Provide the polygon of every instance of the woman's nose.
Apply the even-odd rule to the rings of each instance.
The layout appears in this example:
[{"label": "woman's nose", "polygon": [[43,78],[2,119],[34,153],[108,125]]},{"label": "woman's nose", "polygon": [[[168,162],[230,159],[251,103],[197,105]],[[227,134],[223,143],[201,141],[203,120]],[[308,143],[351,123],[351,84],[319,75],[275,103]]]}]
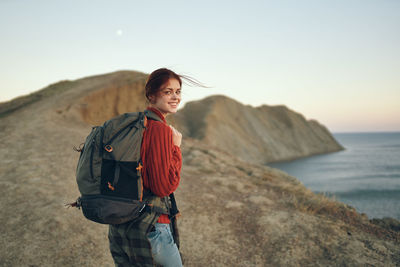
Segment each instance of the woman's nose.
[{"label": "woman's nose", "polygon": [[180,97],[180,95],[174,92],[172,94],[172,98],[175,99],[181,98]]}]

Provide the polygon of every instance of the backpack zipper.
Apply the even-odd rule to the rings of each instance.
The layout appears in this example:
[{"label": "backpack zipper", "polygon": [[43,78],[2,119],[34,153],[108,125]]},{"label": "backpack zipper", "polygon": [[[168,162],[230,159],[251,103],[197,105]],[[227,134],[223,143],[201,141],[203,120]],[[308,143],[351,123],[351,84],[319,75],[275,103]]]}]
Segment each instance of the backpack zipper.
[{"label": "backpack zipper", "polygon": [[95,138],[93,138],[92,141],[92,148],[90,156],[90,174],[92,179],[94,179],[93,168],[93,157],[95,146]]},{"label": "backpack zipper", "polygon": [[135,203],[139,202],[143,204],[144,205],[148,204],[147,203],[142,201],[126,198],[118,197],[114,196],[110,196],[101,194],[96,194],[94,195],[83,195],[82,194],[81,199],[95,199],[100,197],[101,198],[113,200],[130,203]]}]

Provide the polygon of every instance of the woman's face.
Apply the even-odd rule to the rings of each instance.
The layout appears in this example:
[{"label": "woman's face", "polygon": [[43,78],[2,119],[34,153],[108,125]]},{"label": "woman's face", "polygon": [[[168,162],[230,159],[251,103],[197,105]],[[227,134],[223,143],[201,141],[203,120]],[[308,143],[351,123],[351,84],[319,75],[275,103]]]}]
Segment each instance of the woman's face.
[{"label": "woman's face", "polygon": [[156,108],[165,116],[171,113],[176,113],[181,99],[181,87],[177,79],[169,79],[167,83],[163,87],[155,96],[150,96],[150,102],[151,102],[150,106]]}]

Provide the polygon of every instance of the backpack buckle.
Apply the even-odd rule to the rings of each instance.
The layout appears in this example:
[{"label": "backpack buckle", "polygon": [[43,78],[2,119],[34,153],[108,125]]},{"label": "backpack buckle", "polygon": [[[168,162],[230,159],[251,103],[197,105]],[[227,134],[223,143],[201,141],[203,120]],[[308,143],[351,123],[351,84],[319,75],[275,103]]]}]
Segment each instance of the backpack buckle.
[{"label": "backpack buckle", "polygon": [[108,152],[112,152],[113,150],[112,146],[111,145],[107,145],[103,148]]},{"label": "backpack buckle", "polygon": [[146,115],[144,115],[143,124],[144,128],[148,127],[147,126],[147,122],[148,120]]}]

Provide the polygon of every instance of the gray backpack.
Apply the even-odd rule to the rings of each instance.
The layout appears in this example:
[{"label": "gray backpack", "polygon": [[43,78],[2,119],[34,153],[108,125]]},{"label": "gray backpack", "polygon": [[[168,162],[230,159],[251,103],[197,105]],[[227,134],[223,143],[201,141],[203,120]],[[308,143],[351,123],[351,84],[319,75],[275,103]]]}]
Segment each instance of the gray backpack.
[{"label": "gray backpack", "polygon": [[71,205],[82,209],[83,213],[86,218],[95,222],[106,224],[119,224],[139,218],[142,213],[147,211],[168,214],[168,206],[167,201],[156,196],[149,191],[143,189],[141,174],[142,163],[140,157],[140,151],[143,133],[148,119],[162,121],[152,112],[148,110],[144,112],[125,113],[107,121],[101,126],[95,126],[87,137],[83,147],[79,149],[80,155],[76,170],[76,179],[81,196]]}]

